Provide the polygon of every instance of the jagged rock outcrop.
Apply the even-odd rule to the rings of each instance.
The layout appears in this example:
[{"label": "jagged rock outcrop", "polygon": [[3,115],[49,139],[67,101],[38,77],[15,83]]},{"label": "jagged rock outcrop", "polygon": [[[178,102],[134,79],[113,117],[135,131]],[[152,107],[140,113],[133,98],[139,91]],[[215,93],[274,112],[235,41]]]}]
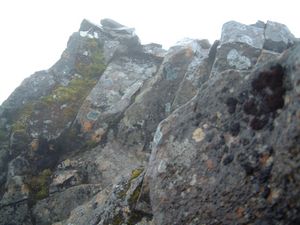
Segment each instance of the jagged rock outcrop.
[{"label": "jagged rock outcrop", "polygon": [[103,19],[100,27],[84,19],[79,30],[70,37],[68,44],[59,61],[48,70],[38,72],[25,80],[0,107],[0,225],[80,225],[137,224],[142,225],[255,224],[300,224],[299,132],[300,106],[300,45],[285,25],[269,21],[265,24],[260,21],[252,25],[245,25],[231,20],[223,25],[221,38],[212,45],[206,40],[185,39],[166,51],[157,44],[142,45],[133,30],[110,19]]}]

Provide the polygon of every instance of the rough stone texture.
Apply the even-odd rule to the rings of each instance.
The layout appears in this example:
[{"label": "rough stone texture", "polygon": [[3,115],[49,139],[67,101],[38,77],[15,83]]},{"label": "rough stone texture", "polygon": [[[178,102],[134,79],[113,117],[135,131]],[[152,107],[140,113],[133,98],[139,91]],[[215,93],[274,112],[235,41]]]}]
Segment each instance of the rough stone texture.
[{"label": "rough stone texture", "polygon": [[0,211],[1,218],[0,223],[2,225],[21,225],[19,224],[26,225],[32,225],[33,223],[32,219],[30,215],[30,207],[29,207],[27,202],[17,202],[12,205],[6,206],[1,206]]},{"label": "rough stone texture", "polygon": [[[187,70],[191,64],[194,54],[199,50],[200,46],[199,47],[196,40],[194,43],[186,42],[169,49],[159,70],[155,76],[147,81],[135,98],[135,101],[125,110],[123,117],[118,126],[118,140],[126,140],[122,143],[130,148],[134,148],[136,146],[140,146],[144,151],[149,152],[154,132],[159,122],[164,118],[171,113],[174,102],[176,98],[176,94],[185,76]],[[185,93],[180,93],[184,99],[180,102],[181,104],[191,96],[194,96],[192,91]],[[205,49],[203,55],[205,55],[207,49]],[[176,104],[179,104],[178,99]]]},{"label": "rough stone texture", "polygon": [[112,225],[131,224],[143,225],[254,224],[268,224],[291,225],[300,223],[299,133],[300,61],[300,42],[290,33],[285,25],[273,22],[259,22],[249,26],[233,21],[223,24],[221,39],[210,45],[207,40],[184,39],[166,51],[157,44],[142,45],[132,29],[110,19],[103,19],[100,26],[83,19],[79,30],[71,36],[60,60],[48,70],[38,72],[25,80],[0,107],[0,225]]},{"label": "rough stone texture", "polygon": [[255,48],[261,49],[263,47],[264,41],[264,29],[256,26],[249,26],[239,23],[235,21],[232,21],[225,23],[222,28],[221,43],[221,44],[232,43],[234,42],[239,43],[243,43],[247,44],[252,47]]},{"label": "rough stone texture", "polygon": [[156,144],[153,148],[147,173],[155,224],[299,224],[299,185],[299,127],[299,80],[300,46],[297,46],[276,61],[260,67],[249,73],[236,70],[225,70],[218,79],[208,81],[207,87],[201,90],[197,96],[184,106],[175,111],[166,119],[160,123],[156,132]]},{"label": "rough stone texture", "polygon": [[35,219],[37,224],[51,224],[60,220],[68,218],[71,210],[78,206],[82,204],[100,191],[100,187],[93,185],[77,185],[79,186],[69,188],[68,191],[58,192],[51,195],[49,197],[38,202],[33,209],[33,215]]},{"label": "rough stone texture", "polygon": [[221,38],[219,46],[217,47],[217,51],[215,61],[212,70],[212,75],[218,74],[227,69],[231,69],[246,70],[251,69],[255,65],[260,54],[265,41],[264,36],[264,29],[258,27],[241,24],[234,21],[227,22],[223,25]]},{"label": "rough stone texture", "polygon": [[295,42],[295,38],[294,36],[289,30],[286,25],[271,21],[268,21],[265,28],[265,38],[266,40],[264,46],[265,49],[270,50],[277,52],[281,52],[286,49],[290,46]]},{"label": "rough stone texture", "polygon": [[[100,142],[102,138],[110,126],[114,125],[120,116],[132,102],[134,98],[139,91],[145,81],[153,76],[156,72],[161,61],[160,58],[154,57],[143,52],[130,52],[129,54],[122,57],[115,58],[108,66],[96,85],[84,101],[77,115],[77,119],[86,133],[93,133],[90,135],[96,135],[97,130],[102,132],[101,133],[96,141]],[[87,124],[92,127],[89,129],[86,128]]]}]

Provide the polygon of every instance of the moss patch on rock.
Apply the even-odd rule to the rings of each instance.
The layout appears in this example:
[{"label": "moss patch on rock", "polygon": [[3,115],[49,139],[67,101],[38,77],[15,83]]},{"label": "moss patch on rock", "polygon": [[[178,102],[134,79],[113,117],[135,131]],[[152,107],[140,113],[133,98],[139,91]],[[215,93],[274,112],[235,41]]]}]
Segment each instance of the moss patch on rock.
[{"label": "moss patch on rock", "polygon": [[44,170],[36,176],[32,176],[29,182],[29,184],[33,200],[39,200],[45,198],[49,195],[49,188],[50,178],[52,174],[51,170],[50,169],[46,169]]},{"label": "moss patch on rock", "polygon": [[19,110],[19,111],[14,119],[14,121],[11,127],[13,133],[14,132],[21,132],[21,131],[25,132],[27,129],[28,120],[29,120],[32,115],[34,107],[35,106],[31,103],[26,103],[23,108]]},{"label": "moss patch on rock", "polygon": [[87,50],[88,56],[88,60],[78,60],[75,66],[76,69],[78,73],[86,77],[90,77],[90,78],[94,77],[98,77],[101,75],[105,68],[105,60],[102,51],[102,47],[99,42],[95,39],[87,39],[86,46],[85,46]]},{"label": "moss patch on rock", "polygon": [[3,141],[7,139],[7,132],[2,129],[0,129],[0,141]]},{"label": "moss patch on rock", "polygon": [[[42,104],[50,106],[57,103],[61,104],[79,101],[82,101],[86,96],[94,85],[98,82],[94,79],[87,78],[83,77],[84,78],[76,78],[70,81],[69,85],[67,86],[59,86],[55,89],[54,89],[50,95],[42,97],[41,102]],[[65,110],[67,114],[68,112],[67,111]]]},{"label": "moss patch on rock", "polygon": [[132,169],[130,180],[131,181],[137,178],[144,170],[144,168],[138,168],[133,170]]}]

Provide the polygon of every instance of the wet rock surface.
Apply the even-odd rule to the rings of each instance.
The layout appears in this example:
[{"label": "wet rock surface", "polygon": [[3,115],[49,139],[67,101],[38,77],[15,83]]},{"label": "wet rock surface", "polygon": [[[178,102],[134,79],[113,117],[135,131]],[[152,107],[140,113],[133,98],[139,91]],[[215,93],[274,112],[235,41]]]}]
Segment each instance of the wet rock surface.
[{"label": "wet rock surface", "polygon": [[265,23],[260,21],[253,25],[245,25],[231,20],[224,24],[220,40],[211,45],[207,40],[184,39],[168,50],[163,50],[159,44],[142,45],[134,30],[110,19],[103,19],[100,26],[86,20],[82,22],[79,30],[70,37],[68,44],[59,61],[48,70],[38,72],[26,79],[0,107],[0,225],[103,225],[132,224],[143,225],[254,224],[300,224],[300,196],[299,159],[300,101],[300,43],[284,24],[269,21]]}]

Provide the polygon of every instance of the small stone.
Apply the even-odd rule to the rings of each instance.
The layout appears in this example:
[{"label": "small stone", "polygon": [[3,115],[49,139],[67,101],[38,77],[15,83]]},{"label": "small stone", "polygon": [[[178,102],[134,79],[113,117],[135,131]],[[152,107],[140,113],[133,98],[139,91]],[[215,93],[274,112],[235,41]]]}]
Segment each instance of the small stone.
[{"label": "small stone", "polygon": [[228,108],[228,112],[231,114],[233,114],[235,112],[236,108],[236,106],[238,102],[236,98],[231,97],[226,100],[226,104]]}]

